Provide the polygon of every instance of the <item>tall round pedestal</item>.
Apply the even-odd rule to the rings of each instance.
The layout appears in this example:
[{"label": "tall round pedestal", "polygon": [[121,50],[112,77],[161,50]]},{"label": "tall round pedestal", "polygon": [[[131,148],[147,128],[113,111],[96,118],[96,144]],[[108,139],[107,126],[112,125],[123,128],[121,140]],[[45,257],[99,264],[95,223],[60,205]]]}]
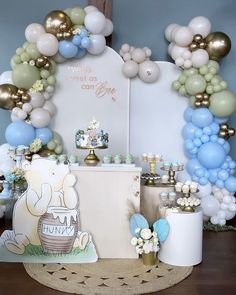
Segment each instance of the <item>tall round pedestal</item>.
[{"label": "tall round pedestal", "polygon": [[158,255],[159,259],[163,262],[171,265],[182,266],[191,266],[199,264],[202,260],[202,230],[203,232],[202,223],[203,225],[202,216],[202,212],[200,209],[192,213],[180,212],[182,213],[170,213],[166,218],[170,225],[170,231],[168,236],[166,240],[162,245]]}]

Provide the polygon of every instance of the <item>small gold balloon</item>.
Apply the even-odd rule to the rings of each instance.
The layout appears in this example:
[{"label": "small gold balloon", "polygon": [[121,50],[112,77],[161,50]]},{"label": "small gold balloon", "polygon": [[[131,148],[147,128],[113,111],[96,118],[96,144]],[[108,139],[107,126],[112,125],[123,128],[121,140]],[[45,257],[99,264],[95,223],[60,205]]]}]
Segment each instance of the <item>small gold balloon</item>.
[{"label": "small gold balloon", "polygon": [[205,49],[207,45],[205,41],[201,41],[199,44],[199,48],[201,49]]},{"label": "small gold balloon", "polygon": [[214,33],[210,33],[205,39],[206,45],[207,43],[206,50],[208,52],[210,59],[217,60],[221,59],[229,53],[231,48],[231,41],[230,39],[225,33],[221,32],[212,32]]},{"label": "small gold balloon", "polygon": [[194,107],[198,107],[196,108],[201,107],[201,102],[199,101],[195,101],[194,105],[196,106]]},{"label": "small gold balloon", "polygon": [[227,137],[227,135],[226,131],[220,130],[219,132],[219,136],[225,138]]},{"label": "small gold balloon", "polygon": [[203,99],[203,95],[201,94],[196,94],[195,98],[198,100],[202,100]]},{"label": "small gold balloon", "polygon": [[21,99],[23,103],[25,103],[30,102],[31,98],[29,94],[23,94]]},{"label": "small gold balloon", "polygon": [[235,129],[233,128],[231,128],[228,130],[229,136],[234,136],[235,134]]},{"label": "small gold balloon", "polygon": [[44,149],[40,150],[38,154],[42,157],[50,157],[48,156],[56,154],[54,151],[43,148]]},{"label": "small gold balloon", "polygon": [[40,56],[42,57],[38,57],[35,63],[37,67],[41,68],[42,67],[46,64],[47,60],[47,58],[46,60],[44,56]]},{"label": "small gold balloon", "polygon": [[72,35],[70,32],[65,32],[64,31],[63,36],[65,39],[70,39]]},{"label": "small gold balloon", "polygon": [[200,34],[196,34],[193,36],[193,40],[198,43],[200,43],[200,42],[202,39],[202,35]]},{"label": "small gold balloon", "polygon": [[50,70],[49,69],[51,65],[49,61],[42,67],[46,70]]},{"label": "small gold balloon", "polygon": [[202,102],[202,106],[205,107],[209,107],[210,103],[209,100],[203,100]]},{"label": "small gold balloon", "polygon": [[67,28],[68,29],[72,27],[72,23],[69,17],[65,12],[59,10],[55,10],[53,11],[52,11],[46,16],[44,25],[46,30],[46,32],[50,33],[56,36],[59,31],[60,33],[60,27],[63,23],[63,27],[66,26]]},{"label": "small gold balloon", "polygon": [[209,94],[205,93],[203,95],[203,99],[206,100],[210,99],[209,98]]},{"label": "small gold balloon", "polygon": [[25,94],[26,92],[26,90],[22,88],[19,88],[17,92],[17,94],[19,94],[21,96]]},{"label": "small gold balloon", "polygon": [[16,93],[17,94],[12,94],[12,99],[15,103],[19,101],[20,101],[21,97],[20,95]]},{"label": "small gold balloon", "polygon": [[228,124],[224,123],[220,125],[220,129],[223,130],[228,130],[229,127]]},{"label": "small gold balloon", "polygon": [[57,39],[61,40],[65,37],[63,37],[63,34],[64,33],[60,32],[56,34]]},{"label": "small gold balloon", "polygon": [[189,46],[189,50],[192,51],[194,51],[198,49],[198,44],[196,42],[192,42]]},{"label": "small gold balloon", "polygon": [[60,32],[65,32],[69,30],[71,28],[69,27],[68,27],[67,23],[62,23],[59,27]]},{"label": "small gold balloon", "polygon": [[6,109],[9,110],[13,108],[14,106],[15,105],[13,100],[12,99],[12,95],[16,93],[18,89],[17,87],[11,84],[3,84],[1,85],[0,86],[0,108]]}]

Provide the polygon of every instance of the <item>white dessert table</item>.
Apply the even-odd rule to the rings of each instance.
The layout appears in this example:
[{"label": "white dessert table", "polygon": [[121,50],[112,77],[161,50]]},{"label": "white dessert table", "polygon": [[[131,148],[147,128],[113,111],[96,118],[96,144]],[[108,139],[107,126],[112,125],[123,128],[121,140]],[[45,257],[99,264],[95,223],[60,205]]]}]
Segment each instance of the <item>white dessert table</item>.
[{"label": "white dessert table", "polygon": [[90,232],[97,250],[99,258],[137,258],[135,247],[130,244],[131,236],[129,229],[129,217],[134,213],[133,210],[140,211],[140,178],[141,168],[137,167],[121,167],[81,166],[71,165],[71,171],[77,178],[76,188],[79,195],[79,210],[81,226],[81,230]]},{"label": "white dessert table", "polygon": [[179,266],[191,266],[199,264],[202,260],[202,237],[203,227],[202,210],[198,209],[194,213],[183,212],[175,213],[173,212],[168,214],[166,217],[170,225],[170,231],[168,236],[166,240],[162,245],[158,255],[159,259],[163,262],[169,264]]}]

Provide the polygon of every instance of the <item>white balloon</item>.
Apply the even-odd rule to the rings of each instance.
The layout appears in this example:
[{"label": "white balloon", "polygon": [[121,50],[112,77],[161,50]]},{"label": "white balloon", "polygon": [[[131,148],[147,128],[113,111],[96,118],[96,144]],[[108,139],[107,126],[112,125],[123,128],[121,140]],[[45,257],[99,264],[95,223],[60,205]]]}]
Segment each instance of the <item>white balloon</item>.
[{"label": "white balloon", "polygon": [[62,56],[58,51],[56,54],[56,55],[53,56],[53,59],[55,62],[61,64],[59,63],[64,63],[67,59]]},{"label": "white balloon", "polygon": [[178,57],[177,59],[176,57],[175,64],[179,67],[183,66],[184,62],[184,59],[182,57]]},{"label": "white balloon", "polygon": [[228,209],[228,205],[224,203],[222,203],[221,202],[220,207],[222,210],[227,210]]},{"label": "white balloon", "polygon": [[226,215],[224,210],[220,210],[217,212],[217,216],[221,219],[225,219]]},{"label": "white balloon", "polygon": [[168,53],[171,57],[172,50],[175,44],[176,43],[172,42],[168,45]]},{"label": "white balloon", "polygon": [[36,23],[32,23],[26,27],[25,34],[26,40],[31,43],[36,43],[38,39],[41,35],[45,34],[45,30],[43,26],[40,24]]},{"label": "white balloon", "polygon": [[227,220],[231,220],[232,219],[236,216],[236,212],[227,210],[225,211],[226,215],[225,219]]},{"label": "white balloon", "polygon": [[130,45],[126,43],[124,43],[121,47],[121,51],[124,53],[128,53],[130,50]]},{"label": "white balloon", "polygon": [[56,108],[55,104],[54,104],[50,101],[46,101],[43,107],[44,110],[48,111],[51,116],[51,117],[55,115],[56,113]]},{"label": "white balloon", "polygon": [[219,223],[219,218],[216,216],[212,216],[210,219],[211,223],[215,225]]},{"label": "white balloon", "polygon": [[168,25],[166,29],[165,30],[165,37],[170,43],[172,40],[172,33],[175,28],[179,27],[179,25],[174,23],[173,23],[169,25]]},{"label": "white balloon", "polygon": [[39,108],[39,107],[43,106],[43,105],[45,101],[44,97],[43,96],[40,92],[31,92],[29,93],[31,97],[30,103],[31,105],[35,110],[35,108]]},{"label": "white balloon", "polygon": [[186,47],[182,47],[175,44],[172,48],[171,53],[171,55],[172,59],[176,60],[178,57],[183,56],[181,55],[185,53],[183,52],[187,52],[185,51],[189,49]]},{"label": "white balloon", "polygon": [[47,93],[53,93],[55,89],[54,86],[50,85],[48,85],[45,90]]},{"label": "white balloon", "polygon": [[229,211],[231,211],[236,212],[236,204],[230,204],[229,207]]},{"label": "white balloon", "polygon": [[185,69],[188,69],[192,67],[192,61],[188,59],[184,61],[184,65],[183,65]]},{"label": "white balloon", "polygon": [[19,107],[14,107],[12,110],[12,114],[16,115],[16,117],[20,109]]},{"label": "white balloon", "polygon": [[22,111],[23,109],[26,113],[30,113],[32,110],[32,105],[29,103],[24,103],[22,107]]},{"label": "white balloon", "polygon": [[42,128],[46,127],[50,123],[51,117],[48,111],[45,110],[41,108],[37,108],[32,111],[30,116],[32,125],[36,128]]},{"label": "white balloon", "polygon": [[230,204],[231,202],[231,196],[224,196],[223,198],[223,202],[226,204]]},{"label": "white balloon", "polygon": [[137,63],[143,63],[141,62],[145,61],[146,57],[146,54],[144,50],[140,48],[135,48],[137,49],[134,49],[131,55],[131,56],[134,62],[135,61]]},{"label": "white balloon", "polygon": [[231,197],[231,203],[236,203],[236,198],[232,196]]},{"label": "white balloon", "polygon": [[24,110],[20,109],[17,115],[20,120],[25,120],[27,116],[27,114]]},{"label": "white balloon", "polygon": [[176,32],[181,26],[180,25],[176,25],[172,30],[170,38],[173,42],[174,41],[174,37]]},{"label": "white balloon", "polygon": [[106,17],[106,21],[105,28],[103,30],[101,34],[105,36],[106,37],[112,34],[113,30],[113,24],[111,20],[107,18]]},{"label": "white balloon", "polygon": [[173,39],[177,45],[182,46],[187,46],[192,42],[193,38],[193,33],[190,28],[185,26],[182,26],[180,27],[174,31],[174,39]]},{"label": "white balloon", "polygon": [[52,56],[56,54],[58,50],[58,42],[57,38],[53,35],[49,33],[45,33],[38,38],[37,43],[37,47],[40,53],[47,56]]},{"label": "white balloon", "polygon": [[150,48],[146,47],[144,47],[143,50],[145,51],[146,57],[150,57],[152,54],[152,52]]},{"label": "white balloon", "polygon": [[189,50],[187,50],[182,53],[182,57],[185,59],[190,59],[192,54]]},{"label": "white balloon", "polygon": [[18,115],[17,115],[13,113],[11,113],[11,121],[14,122],[18,120],[19,120]]},{"label": "white balloon", "polygon": [[7,157],[8,158],[10,159],[10,157],[8,153],[10,148],[12,148],[10,147],[12,146],[7,143],[0,145],[0,161],[5,161]]},{"label": "white balloon", "polygon": [[202,198],[201,202],[201,206],[203,210],[203,214],[207,216],[211,216],[216,215],[219,209],[220,205],[219,201],[216,199],[211,195]]},{"label": "white balloon", "polygon": [[0,168],[3,172],[5,174],[6,174],[11,171],[12,168],[15,167],[15,162],[9,158],[8,159],[2,162],[1,161]]},{"label": "white balloon", "polygon": [[12,77],[12,71],[7,71],[3,72],[0,76],[0,85],[3,84],[13,84]]},{"label": "white balloon", "polygon": [[84,10],[87,14],[94,11],[98,11],[97,7],[90,5],[88,7],[87,5],[84,9]]},{"label": "white balloon", "polygon": [[125,62],[122,68],[122,71],[124,75],[128,78],[133,78],[137,76],[139,69],[139,67],[137,63],[131,60],[130,60],[126,62]]},{"label": "white balloon", "polygon": [[53,94],[52,93],[44,92],[43,91],[43,95],[45,100],[49,100],[52,96]]},{"label": "white balloon", "polygon": [[221,190],[216,191],[214,193],[214,197],[218,199],[220,201],[224,200],[223,199],[223,194]]},{"label": "white balloon", "polygon": [[106,23],[106,19],[104,15],[101,12],[97,11],[93,11],[86,14],[84,21],[85,26],[87,30],[94,34],[99,34],[104,30]]},{"label": "white balloon", "polygon": [[97,55],[101,54],[105,49],[106,43],[105,37],[103,35],[99,34],[97,35],[95,34],[90,36],[91,45],[89,49],[87,49],[90,54]]},{"label": "white balloon", "polygon": [[198,68],[202,66],[207,64],[209,60],[209,56],[206,50],[202,49],[197,49],[197,50],[192,52],[191,60],[194,67]]},{"label": "white balloon", "polygon": [[131,54],[128,52],[123,55],[123,59],[124,61],[128,61],[131,60]]},{"label": "white balloon", "polygon": [[211,30],[211,24],[209,20],[205,17],[201,16],[196,16],[198,17],[195,17],[190,21],[188,26],[189,26],[194,34],[201,34],[204,39],[210,32]]},{"label": "white balloon", "polygon": [[212,187],[210,183],[207,184],[203,186],[204,185],[199,185],[198,187],[199,191],[200,192],[196,193],[196,197],[200,198],[200,199],[211,195]]},{"label": "white balloon", "polygon": [[160,75],[160,70],[158,66],[155,62],[148,60],[147,60],[139,64],[139,70],[138,74],[141,80],[147,83],[152,83],[157,81]]}]

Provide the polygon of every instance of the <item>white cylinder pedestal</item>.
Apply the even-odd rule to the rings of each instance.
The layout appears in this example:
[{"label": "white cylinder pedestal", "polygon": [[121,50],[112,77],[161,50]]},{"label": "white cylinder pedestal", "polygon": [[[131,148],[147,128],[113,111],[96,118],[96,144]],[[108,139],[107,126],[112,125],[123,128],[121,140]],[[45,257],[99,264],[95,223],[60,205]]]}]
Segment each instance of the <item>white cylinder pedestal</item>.
[{"label": "white cylinder pedestal", "polygon": [[159,259],[163,262],[171,265],[182,266],[191,266],[199,264],[202,260],[202,240],[203,226],[202,211],[197,208],[196,212],[190,213],[185,212],[175,213],[170,213],[166,218],[170,225],[170,231],[168,237],[162,245],[158,255]]}]

